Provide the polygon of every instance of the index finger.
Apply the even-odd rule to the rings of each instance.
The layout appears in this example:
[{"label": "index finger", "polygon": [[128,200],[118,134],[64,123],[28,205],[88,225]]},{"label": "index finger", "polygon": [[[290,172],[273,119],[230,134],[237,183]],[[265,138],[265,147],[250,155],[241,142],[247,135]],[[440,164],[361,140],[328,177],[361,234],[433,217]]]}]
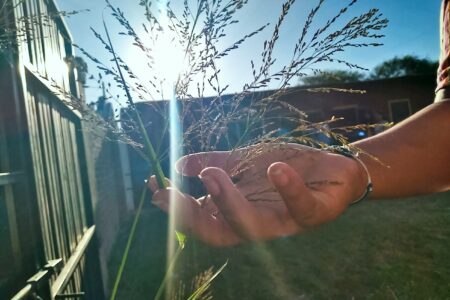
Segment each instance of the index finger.
[{"label": "index finger", "polygon": [[235,245],[241,242],[241,239],[223,219],[217,218],[207,209],[202,207],[198,201],[189,195],[183,194],[174,188],[163,189],[157,190],[153,196],[153,203],[168,214],[172,214],[171,217],[174,218],[176,228],[192,234],[204,242],[213,246],[222,247]]}]

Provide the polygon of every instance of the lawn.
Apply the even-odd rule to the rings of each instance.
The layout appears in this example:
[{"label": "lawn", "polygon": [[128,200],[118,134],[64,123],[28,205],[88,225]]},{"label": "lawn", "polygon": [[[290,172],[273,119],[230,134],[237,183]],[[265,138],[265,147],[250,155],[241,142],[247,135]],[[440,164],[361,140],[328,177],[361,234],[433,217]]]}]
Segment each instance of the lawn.
[{"label": "lawn", "polygon": [[[228,260],[228,266],[213,284],[213,299],[404,299],[450,299],[450,192],[431,196],[400,200],[368,201],[352,207],[336,222],[328,224],[301,236],[286,238],[262,244],[251,244],[225,249],[213,249],[190,239],[176,269],[176,278],[185,281],[211,266],[218,267]],[[120,288],[118,299],[152,299],[161,281],[165,264],[166,228],[166,219],[163,214],[149,206],[144,211]],[[114,273],[127,237],[129,226],[124,226],[116,245],[110,264],[112,273]]]}]

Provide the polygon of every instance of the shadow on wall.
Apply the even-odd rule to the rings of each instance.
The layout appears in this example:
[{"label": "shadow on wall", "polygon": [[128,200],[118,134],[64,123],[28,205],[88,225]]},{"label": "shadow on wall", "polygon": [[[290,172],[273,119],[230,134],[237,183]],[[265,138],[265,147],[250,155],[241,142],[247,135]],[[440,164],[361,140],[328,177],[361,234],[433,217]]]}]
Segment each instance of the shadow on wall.
[{"label": "shadow on wall", "polygon": [[107,266],[113,246],[122,223],[126,218],[129,212],[125,202],[125,191],[123,181],[123,175],[120,157],[119,143],[109,140],[110,134],[106,129],[100,127],[94,128],[86,126],[85,142],[88,162],[88,170],[96,227],[99,249],[100,262],[103,279],[103,286],[106,294],[108,294],[108,273]]}]

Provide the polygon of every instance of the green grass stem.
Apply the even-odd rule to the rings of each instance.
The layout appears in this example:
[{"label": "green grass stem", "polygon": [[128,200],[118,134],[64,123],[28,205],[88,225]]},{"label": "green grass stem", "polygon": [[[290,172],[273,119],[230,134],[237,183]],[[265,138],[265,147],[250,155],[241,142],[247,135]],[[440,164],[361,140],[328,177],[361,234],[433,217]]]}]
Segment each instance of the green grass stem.
[{"label": "green grass stem", "polygon": [[110,38],[109,32],[106,25],[105,21],[103,19],[103,23],[106,34],[108,40],[108,44],[111,50],[111,52],[119,74],[120,80],[122,84],[129,102],[132,107],[135,114],[136,120],[138,122],[139,130],[144,138],[144,142],[147,149],[151,165],[159,186],[161,188],[166,188],[167,186],[164,174],[161,167],[159,160],[153,146],[138,110],[136,109],[135,104],[132,97],[127,84],[123,75],[117,56]]},{"label": "green grass stem", "polygon": [[115,280],[111,295],[110,300],[115,300],[117,295],[118,289],[123,273],[129,253],[135,234],[137,225],[139,221],[142,211],[148,189],[145,185],[140,196],[139,204],[128,238],[126,245],[117,274]]},{"label": "green grass stem", "polygon": [[161,299],[162,296],[170,276],[171,276],[172,271],[174,268],[175,264],[179,257],[183,249],[182,247],[178,247],[173,257],[165,274],[162,282],[158,289],[158,290],[154,298],[154,300],[158,300]]}]

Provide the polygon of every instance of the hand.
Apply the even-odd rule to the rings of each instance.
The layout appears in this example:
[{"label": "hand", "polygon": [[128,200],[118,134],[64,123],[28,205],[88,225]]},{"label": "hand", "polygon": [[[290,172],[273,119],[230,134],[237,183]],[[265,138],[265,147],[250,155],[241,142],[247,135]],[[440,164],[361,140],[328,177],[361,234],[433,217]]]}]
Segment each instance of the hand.
[{"label": "hand", "polygon": [[338,217],[350,203],[363,194],[367,181],[365,173],[361,166],[353,159],[300,145],[262,144],[262,145],[225,152],[217,152],[199,153],[183,157],[176,165],[177,171],[186,176],[199,176],[210,195],[197,199],[182,193],[172,186],[166,189],[158,189],[155,177],[150,177],[149,185],[154,193],[152,202],[166,212],[171,212],[179,228],[214,246],[224,246],[237,244],[245,240],[265,240],[299,233],[310,227],[331,221]]}]

